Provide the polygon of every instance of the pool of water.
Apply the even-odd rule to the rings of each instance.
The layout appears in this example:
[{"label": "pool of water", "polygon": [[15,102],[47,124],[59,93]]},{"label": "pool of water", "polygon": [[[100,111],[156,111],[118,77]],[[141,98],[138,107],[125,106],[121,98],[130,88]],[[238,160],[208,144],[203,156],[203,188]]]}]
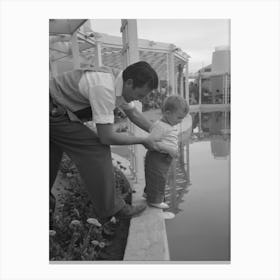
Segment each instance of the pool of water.
[{"label": "pool of water", "polygon": [[172,163],[171,169],[169,173],[166,191],[166,200],[170,207],[169,211],[175,213],[175,218],[170,220],[166,220],[166,227],[171,261],[230,261],[230,112],[221,112],[199,113],[192,114],[193,121],[192,134],[190,139],[181,141],[180,146],[180,157]]}]

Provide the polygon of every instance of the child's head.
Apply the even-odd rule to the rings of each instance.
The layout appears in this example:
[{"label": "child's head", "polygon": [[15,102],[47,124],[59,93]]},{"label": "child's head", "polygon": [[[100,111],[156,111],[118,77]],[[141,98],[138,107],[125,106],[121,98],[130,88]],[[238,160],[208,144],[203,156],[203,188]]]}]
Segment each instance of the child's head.
[{"label": "child's head", "polygon": [[162,113],[164,118],[169,124],[173,126],[176,125],[181,122],[188,113],[189,111],[189,107],[187,102],[185,99],[178,95],[172,95],[167,97],[164,101],[162,108]]}]

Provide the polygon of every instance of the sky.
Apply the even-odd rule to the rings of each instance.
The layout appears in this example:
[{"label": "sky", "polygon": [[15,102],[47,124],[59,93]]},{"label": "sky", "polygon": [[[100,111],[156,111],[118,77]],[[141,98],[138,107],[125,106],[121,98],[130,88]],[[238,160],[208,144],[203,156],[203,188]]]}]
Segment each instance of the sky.
[{"label": "sky", "polygon": [[[230,20],[226,19],[137,19],[138,38],[142,39],[146,39],[154,41],[173,44],[180,48],[190,56],[189,63],[189,72],[194,72],[207,65],[211,64],[212,54],[216,46],[230,46]],[[121,19],[96,19],[91,21],[92,27],[95,32],[106,33],[110,35],[121,36],[120,29],[121,23]]]}]

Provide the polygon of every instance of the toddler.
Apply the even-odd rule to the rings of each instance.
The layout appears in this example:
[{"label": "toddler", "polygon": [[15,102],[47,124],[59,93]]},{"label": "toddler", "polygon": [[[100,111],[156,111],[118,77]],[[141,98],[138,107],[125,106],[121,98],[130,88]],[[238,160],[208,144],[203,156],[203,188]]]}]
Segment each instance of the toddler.
[{"label": "toddler", "polygon": [[165,209],[170,208],[164,201],[166,180],[168,171],[173,158],[178,156],[178,133],[177,126],[185,117],[189,111],[189,107],[187,101],[180,96],[176,95],[172,95],[165,99],[162,108],[162,118],[156,122],[152,127],[150,137],[161,138],[158,143],[159,151],[148,150],[145,159],[145,176],[146,184],[143,196],[146,197],[147,201],[150,206]]}]

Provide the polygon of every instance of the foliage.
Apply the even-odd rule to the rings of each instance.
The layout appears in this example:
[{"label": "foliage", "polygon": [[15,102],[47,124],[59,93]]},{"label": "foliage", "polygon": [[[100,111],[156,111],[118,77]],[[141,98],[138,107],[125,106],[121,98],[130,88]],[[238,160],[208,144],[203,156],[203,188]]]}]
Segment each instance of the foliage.
[{"label": "foliage", "polygon": [[[92,204],[84,187],[78,171],[72,161],[65,155],[64,155],[60,169],[62,175],[69,180],[69,186],[57,195],[58,205],[53,219],[49,237],[50,245],[49,258],[56,261],[67,260],[98,260],[106,258],[117,259],[122,259],[125,247],[129,224],[129,221],[120,221],[114,217],[110,220],[106,221],[98,221]],[[116,190],[124,198],[127,203],[131,203],[131,189],[129,183],[124,175],[118,168],[114,167],[114,171],[116,183]],[[123,243],[117,245],[118,252],[110,255],[110,251],[115,247],[114,243]]]},{"label": "foliage", "polygon": [[143,106],[143,111],[146,111],[152,109],[157,109],[161,108],[163,101],[167,95],[165,94],[167,93],[161,93],[160,91],[156,90],[154,90],[144,98],[143,98],[141,102],[142,102]]}]

